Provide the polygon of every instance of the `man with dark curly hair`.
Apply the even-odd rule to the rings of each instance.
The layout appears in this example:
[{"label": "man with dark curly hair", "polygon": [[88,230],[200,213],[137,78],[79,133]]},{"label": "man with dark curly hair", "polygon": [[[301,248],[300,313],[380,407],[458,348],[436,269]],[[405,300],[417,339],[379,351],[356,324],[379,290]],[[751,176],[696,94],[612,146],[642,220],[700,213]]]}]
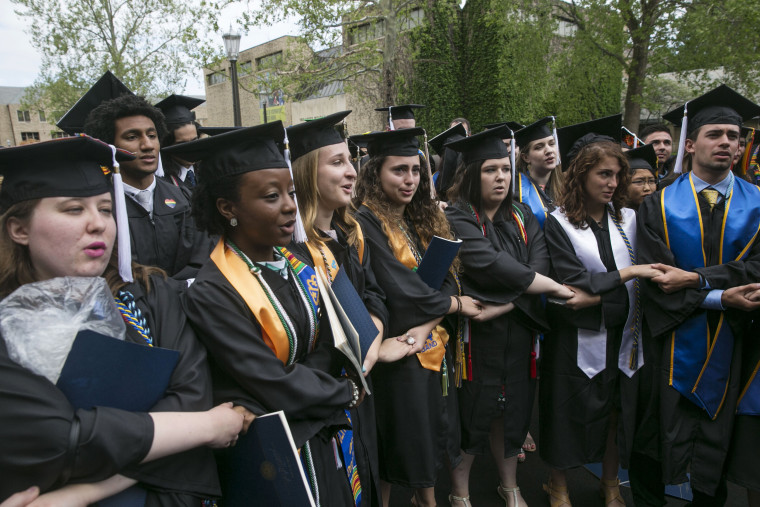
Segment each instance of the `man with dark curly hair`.
[{"label": "man with dark curly hair", "polygon": [[133,153],[137,156],[134,161],[121,163],[121,169],[127,201],[133,260],[142,264],[160,267],[175,279],[186,280],[192,278],[208,257],[213,245],[207,235],[198,231],[191,216],[190,193],[188,189],[177,187],[155,176],[158,165],[160,141],[166,133],[163,113],[148,103],[144,98],[129,94],[125,94],[103,102],[90,112],[84,126],[85,133]]}]

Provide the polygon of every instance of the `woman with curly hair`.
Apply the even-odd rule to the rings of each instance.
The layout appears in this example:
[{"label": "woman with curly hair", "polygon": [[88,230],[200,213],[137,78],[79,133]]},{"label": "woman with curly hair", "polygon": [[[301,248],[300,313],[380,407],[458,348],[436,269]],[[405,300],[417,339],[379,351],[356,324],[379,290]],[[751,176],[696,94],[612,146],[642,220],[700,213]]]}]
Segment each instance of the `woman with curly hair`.
[{"label": "woman with curly hair", "polygon": [[452,493],[449,498],[451,505],[469,507],[469,474],[476,455],[484,454],[490,448],[498,467],[500,483],[497,491],[508,507],[525,506],[516,477],[518,457],[530,424],[536,382],[535,341],[540,333],[548,329],[539,293],[561,298],[571,298],[572,292],[548,277],[549,258],[541,228],[527,205],[512,201],[510,161],[507,148],[501,139],[510,135],[506,127],[492,129],[445,145],[452,150],[461,153],[463,162],[449,191],[451,203],[445,211],[455,235],[464,242],[460,250],[463,292],[479,300],[493,302],[471,321],[465,355],[466,371],[458,391],[462,436],[462,463],[452,471]]},{"label": "woman with curly hair", "polygon": [[559,129],[559,138],[563,163],[567,168],[565,184],[557,202],[558,208],[547,217],[545,233],[555,279],[571,288],[576,294],[563,305],[548,304],[549,322],[562,322],[545,335],[539,393],[541,456],[553,469],[544,490],[549,494],[552,507],[570,507],[565,470],[593,462],[603,462],[601,485],[606,505],[614,507],[624,505],[618,486],[617,472],[620,462],[626,467],[635,418],[635,375],[643,363],[638,278],[651,278],[661,273],[647,265],[636,265],[636,216],[634,211],[624,207],[629,181],[628,162],[619,146],[620,115]]},{"label": "woman with curly hair", "polygon": [[440,290],[432,289],[413,272],[434,235],[451,239],[452,235],[446,218],[431,196],[432,184],[429,172],[421,170],[418,136],[424,132],[420,127],[358,136],[357,142],[368,141],[370,160],[362,168],[354,202],[359,206],[357,217],[372,253],[371,264],[376,278],[385,295],[389,316],[386,340],[396,339],[405,342],[409,347],[407,356],[395,362],[377,364],[372,373],[378,425],[378,442],[384,505],[388,506],[391,483],[415,489],[415,505],[435,506],[434,487],[439,467],[446,463],[456,464],[459,459],[459,448],[456,391],[449,379],[454,373],[446,345],[450,335],[458,336],[461,331],[461,319],[455,318],[449,331],[439,324],[447,314],[475,317],[481,310],[471,298],[461,295],[456,276],[449,275]]}]

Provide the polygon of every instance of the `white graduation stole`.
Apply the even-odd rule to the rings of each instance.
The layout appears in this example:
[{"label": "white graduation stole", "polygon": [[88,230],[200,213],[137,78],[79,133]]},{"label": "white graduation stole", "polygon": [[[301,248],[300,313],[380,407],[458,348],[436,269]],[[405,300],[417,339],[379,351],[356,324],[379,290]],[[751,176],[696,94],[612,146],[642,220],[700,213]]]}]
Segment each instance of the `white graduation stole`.
[{"label": "white graduation stole", "polygon": [[[578,329],[577,365],[590,379],[605,369],[606,360],[607,332],[603,318],[599,330]],[[552,213],[568,236],[578,258],[590,273],[608,272],[601,259],[596,238],[590,227],[584,229],[578,228],[569,222],[558,207]],[[630,378],[644,364],[643,349],[640,335],[637,357],[638,367],[634,370],[629,367],[634,339],[635,300],[634,281],[630,280],[625,285],[628,293],[629,303],[628,315],[624,329],[617,367]],[[615,264],[619,270],[632,265],[628,249],[612,217],[612,210],[608,211],[608,226]],[[636,247],[636,213],[628,208],[623,208],[621,225],[635,253]],[[642,330],[639,322],[638,330]]]}]

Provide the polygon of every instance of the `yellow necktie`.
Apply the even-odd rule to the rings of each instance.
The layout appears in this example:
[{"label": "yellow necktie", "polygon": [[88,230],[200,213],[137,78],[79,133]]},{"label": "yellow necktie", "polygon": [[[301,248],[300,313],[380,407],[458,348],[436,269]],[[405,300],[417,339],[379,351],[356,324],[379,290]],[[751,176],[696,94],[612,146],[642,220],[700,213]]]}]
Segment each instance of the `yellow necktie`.
[{"label": "yellow necktie", "polygon": [[718,191],[714,189],[710,188],[706,188],[701,191],[701,195],[706,199],[710,207],[711,212],[713,210],[718,200],[719,195],[720,195]]}]

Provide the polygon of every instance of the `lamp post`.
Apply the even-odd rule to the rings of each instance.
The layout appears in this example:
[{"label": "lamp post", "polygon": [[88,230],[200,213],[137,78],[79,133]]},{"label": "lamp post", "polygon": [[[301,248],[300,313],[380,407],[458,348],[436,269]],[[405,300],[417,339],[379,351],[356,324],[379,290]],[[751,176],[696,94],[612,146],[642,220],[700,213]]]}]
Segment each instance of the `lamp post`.
[{"label": "lamp post", "polygon": [[236,64],[238,57],[241,34],[232,32],[231,27],[229,32],[223,35],[224,45],[231,67],[230,71],[231,77],[234,122],[234,126],[238,127],[242,126],[238,86],[237,68]]}]

